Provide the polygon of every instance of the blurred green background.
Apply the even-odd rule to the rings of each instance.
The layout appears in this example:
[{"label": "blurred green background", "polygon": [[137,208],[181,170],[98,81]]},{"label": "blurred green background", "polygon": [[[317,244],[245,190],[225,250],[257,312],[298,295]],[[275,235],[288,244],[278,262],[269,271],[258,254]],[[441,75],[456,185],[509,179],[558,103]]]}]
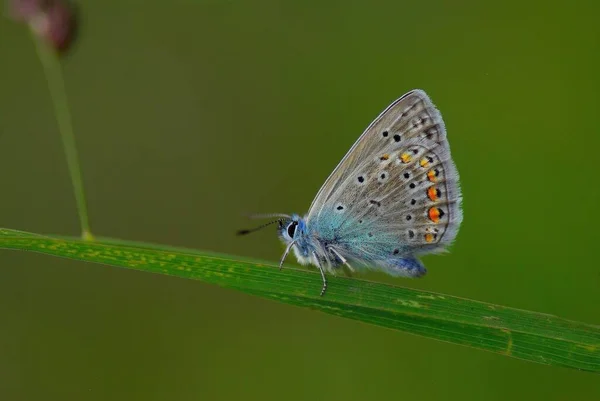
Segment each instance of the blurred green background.
[{"label": "blurred green background", "polygon": [[[463,182],[465,221],[450,255],[425,257],[430,274],[419,280],[395,279],[372,273],[364,277],[600,324],[600,271],[595,253],[600,223],[598,165],[599,131],[595,119],[600,105],[598,1],[417,2],[291,1],[160,1],[106,0],[81,4],[81,30],[77,43],[63,63],[88,198],[92,230],[98,235],[204,249],[277,261],[283,250],[272,229],[239,239],[234,230],[254,224],[241,216],[249,212],[305,212],[324,180],[370,121],[393,100],[414,87],[426,90],[444,115],[453,152]],[[539,365],[391,331],[271,302],[197,282],[4,250],[0,254],[0,399],[5,400],[348,400],[401,399],[436,400],[599,400],[600,378],[592,374]],[[76,210],[57,126],[42,70],[26,28],[4,19],[0,20],[0,168],[2,172],[0,226],[43,233],[79,235]]]}]

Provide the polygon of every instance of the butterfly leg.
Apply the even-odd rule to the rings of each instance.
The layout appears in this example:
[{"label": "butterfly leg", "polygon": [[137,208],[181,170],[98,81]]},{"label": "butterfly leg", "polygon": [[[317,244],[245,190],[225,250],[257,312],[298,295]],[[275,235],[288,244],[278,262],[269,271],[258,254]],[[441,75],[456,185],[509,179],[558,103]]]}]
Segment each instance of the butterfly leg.
[{"label": "butterfly leg", "polygon": [[297,241],[293,241],[292,240],[285,250],[283,255],[280,261],[279,268],[279,270],[282,270],[283,264],[292,247],[295,243]]},{"label": "butterfly leg", "polygon": [[321,263],[316,253],[313,250],[313,256],[314,256],[317,263],[317,267],[318,267],[321,274],[322,279],[323,283],[322,289],[320,295],[321,296],[323,296],[325,294],[327,287],[327,282],[325,274],[322,265],[321,267]]},{"label": "butterfly leg", "polygon": [[347,261],[339,252],[334,249],[336,248],[327,248],[330,250],[348,267],[351,272],[355,272],[355,271],[352,267]]}]

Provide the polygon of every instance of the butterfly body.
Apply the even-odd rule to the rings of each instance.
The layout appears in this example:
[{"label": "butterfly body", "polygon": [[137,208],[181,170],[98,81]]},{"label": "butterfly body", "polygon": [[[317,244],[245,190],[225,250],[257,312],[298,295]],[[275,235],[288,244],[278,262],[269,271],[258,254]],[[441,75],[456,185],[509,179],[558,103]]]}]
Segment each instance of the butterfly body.
[{"label": "butterfly body", "polygon": [[279,236],[287,246],[280,267],[291,249],[301,264],[313,264],[320,269],[324,284],[321,294],[326,290],[325,271],[333,272],[343,264],[354,270],[375,269],[396,276],[421,277],[427,272],[417,255],[442,252],[455,238],[462,221],[461,198],[458,173],[452,160],[444,123],[440,114],[426,94],[420,90],[413,90],[394,102],[373,121],[348,152],[318,192],[306,216],[292,215],[279,220]]},{"label": "butterfly body", "polygon": [[[289,220],[283,220],[280,224],[279,237],[288,246],[293,242],[291,249],[299,263],[303,265],[311,264],[332,273],[345,263],[353,270],[367,268],[380,268],[386,270],[389,275],[416,277],[426,274],[426,270],[420,262],[412,257],[410,247],[406,244],[399,243],[396,236],[386,233],[377,234],[377,226],[369,222],[348,221],[335,214],[331,216],[324,215],[318,223],[307,224],[306,219],[294,214]],[[362,223],[365,231],[355,236],[344,236],[343,227]],[[374,235],[378,235],[377,242],[372,241]],[[391,255],[387,255],[387,249],[393,249]]]}]

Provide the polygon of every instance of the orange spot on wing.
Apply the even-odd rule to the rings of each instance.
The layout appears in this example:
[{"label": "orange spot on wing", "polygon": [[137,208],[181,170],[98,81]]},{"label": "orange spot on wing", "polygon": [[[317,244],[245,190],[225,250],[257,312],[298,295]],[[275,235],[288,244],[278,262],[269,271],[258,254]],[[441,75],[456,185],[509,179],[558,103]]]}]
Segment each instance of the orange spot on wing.
[{"label": "orange spot on wing", "polygon": [[433,169],[428,171],[427,174],[427,179],[432,182],[437,182],[437,179],[440,174],[440,170],[439,170],[436,168]]},{"label": "orange spot on wing", "polygon": [[380,159],[380,160],[384,161],[389,159],[390,155],[389,157],[389,154],[385,154],[381,156]]},{"label": "orange spot on wing", "polygon": [[427,194],[430,200],[435,201],[438,199],[438,191],[435,186],[428,187]]},{"label": "orange spot on wing", "polygon": [[429,165],[429,161],[425,158],[424,158],[420,160],[420,166],[423,167],[427,167]]},{"label": "orange spot on wing", "polygon": [[433,234],[428,233],[426,234],[425,235],[425,241],[429,243],[433,241],[434,239],[434,238]]},{"label": "orange spot on wing", "polygon": [[429,209],[428,213],[429,219],[435,223],[438,223],[440,219],[440,209],[436,207],[433,207]]},{"label": "orange spot on wing", "polygon": [[408,153],[404,153],[400,155],[400,158],[403,163],[409,163],[411,161],[412,157]]}]

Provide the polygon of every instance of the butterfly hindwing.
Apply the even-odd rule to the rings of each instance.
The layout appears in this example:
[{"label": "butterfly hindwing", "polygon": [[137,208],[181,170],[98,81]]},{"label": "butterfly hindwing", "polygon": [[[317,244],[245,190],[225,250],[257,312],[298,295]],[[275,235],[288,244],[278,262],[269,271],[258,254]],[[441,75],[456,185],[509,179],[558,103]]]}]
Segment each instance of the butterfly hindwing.
[{"label": "butterfly hindwing", "polygon": [[408,93],[389,106],[366,130],[346,155],[322,187],[309,210],[307,221],[331,241],[332,246],[347,259],[362,265],[381,268],[394,275],[418,276],[425,274],[425,268],[413,255],[441,251],[454,240],[462,219],[460,207],[461,198],[458,173],[452,160],[442,117],[424,92],[417,89]]}]

